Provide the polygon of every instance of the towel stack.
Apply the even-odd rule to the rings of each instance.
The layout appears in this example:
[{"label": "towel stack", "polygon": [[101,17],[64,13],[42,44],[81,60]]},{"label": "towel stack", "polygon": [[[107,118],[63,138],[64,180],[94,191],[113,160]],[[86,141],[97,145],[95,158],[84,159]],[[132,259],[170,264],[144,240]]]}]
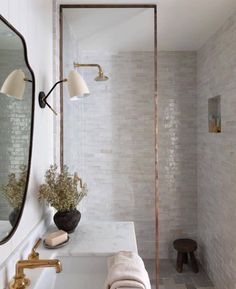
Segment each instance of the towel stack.
[{"label": "towel stack", "polygon": [[140,256],[133,252],[120,252],[113,256],[108,258],[108,274],[105,286],[105,289],[151,289],[149,277],[144,265],[143,261]]}]

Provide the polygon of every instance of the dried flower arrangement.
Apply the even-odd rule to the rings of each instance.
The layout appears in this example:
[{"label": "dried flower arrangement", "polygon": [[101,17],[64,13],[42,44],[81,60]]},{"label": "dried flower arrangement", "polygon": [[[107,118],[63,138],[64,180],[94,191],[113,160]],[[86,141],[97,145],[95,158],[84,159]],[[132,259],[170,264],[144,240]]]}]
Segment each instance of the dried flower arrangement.
[{"label": "dried flower arrangement", "polygon": [[12,173],[8,175],[8,182],[7,184],[2,186],[1,188],[4,196],[7,200],[12,208],[16,209],[20,209],[22,205],[24,195],[26,186],[27,175],[28,169],[27,171],[27,166],[23,165],[21,166],[20,167],[20,173],[18,178],[17,178],[15,173]]},{"label": "dried flower arrangement", "polygon": [[58,169],[57,165],[51,165],[49,169],[46,171],[45,178],[45,184],[41,185],[39,189],[38,197],[41,202],[44,200],[50,205],[60,212],[67,212],[75,210],[80,201],[87,195],[87,188],[86,184],[80,186],[80,191],[78,191],[78,183],[81,183],[81,180],[75,173],[73,177],[70,175],[67,165],[63,166],[61,173],[58,173],[57,170]]}]

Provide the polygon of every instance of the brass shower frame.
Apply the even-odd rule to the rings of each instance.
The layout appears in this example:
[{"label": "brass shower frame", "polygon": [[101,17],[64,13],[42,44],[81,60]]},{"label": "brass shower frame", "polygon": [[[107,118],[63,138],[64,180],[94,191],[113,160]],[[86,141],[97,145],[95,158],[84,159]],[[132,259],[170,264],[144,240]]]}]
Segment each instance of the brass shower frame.
[{"label": "brass shower frame", "polygon": [[[59,58],[60,62],[60,73],[61,79],[63,76],[63,9],[74,9],[81,8],[79,9],[88,8],[97,8],[95,9],[104,8],[111,8],[115,9],[124,8],[149,8],[153,9],[154,13],[154,51],[154,71],[155,79],[154,83],[155,89],[154,98],[153,98],[155,105],[155,143],[155,203],[156,225],[156,274],[157,272],[156,289],[160,288],[159,287],[160,266],[159,253],[159,206],[159,182],[158,173],[159,169],[158,154],[159,145],[158,138],[159,140],[158,117],[158,101],[157,68],[157,4],[133,4],[127,3],[129,4],[62,4],[59,6],[59,10],[60,18],[59,16],[60,35],[59,46],[60,54]],[[62,167],[64,164],[64,149],[63,136],[64,132],[63,119],[63,89],[61,85],[60,94],[60,110],[61,114],[60,125],[60,166]]]}]

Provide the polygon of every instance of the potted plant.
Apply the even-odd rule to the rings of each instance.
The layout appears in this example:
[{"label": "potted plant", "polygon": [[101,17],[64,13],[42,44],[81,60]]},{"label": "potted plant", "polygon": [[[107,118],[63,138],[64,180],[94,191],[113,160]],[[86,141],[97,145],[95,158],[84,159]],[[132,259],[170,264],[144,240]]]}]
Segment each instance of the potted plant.
[{"label": "potted plant", "polygon": [[[82,180],[75,173],[72,177],[70,174],[67,166],[63,166],[60,173],[57,172],[57,165],[51,165],[49,169],[46,171],[45,178],[45,184],[42,184],[39,189],[38,197],[40,201],[46,200],[47,204],[55,208],[57,211],[54,216],[54,221],[59,230],[60,229],[69,233],[73,232],[77,226],[79,222],[81,217],[81,213],[77,210],[77,206],[83,197],[87,195],[87,188],[86,184],[82,184]],[[77,189],[79,184],[79,190]]]},{"label": "potted plant", "polygon": [[1,187],[3,195],[13,209],[9,216],[9,220],[12,226],[14,227],[17,221],[23,201],[26,186],[27,174],[27,167],[23,164],[20,168],[20,173],[18,178],[17,178],[15,173],[12,173],[8,175],[8,184],[4,185]]}]

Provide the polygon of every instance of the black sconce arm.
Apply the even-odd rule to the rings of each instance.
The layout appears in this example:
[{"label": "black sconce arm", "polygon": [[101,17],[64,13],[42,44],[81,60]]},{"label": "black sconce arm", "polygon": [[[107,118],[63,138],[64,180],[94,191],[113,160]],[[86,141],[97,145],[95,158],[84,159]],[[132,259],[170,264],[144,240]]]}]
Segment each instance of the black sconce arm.
[{"label": "black sconce arm", "polygon": [[47,101],[47,99],[52,92],[58,84],[63,83],[61,82],[66,82],[67,80],[68,79],[65,79],[61,80],[55,83],[48,93],[47,92],[47,96],[42,90],[39,94],[39,105],[41,108],[45,108],[46,105],[52,110],[55,115],[57,115],[57,112],[51,107]]}]

